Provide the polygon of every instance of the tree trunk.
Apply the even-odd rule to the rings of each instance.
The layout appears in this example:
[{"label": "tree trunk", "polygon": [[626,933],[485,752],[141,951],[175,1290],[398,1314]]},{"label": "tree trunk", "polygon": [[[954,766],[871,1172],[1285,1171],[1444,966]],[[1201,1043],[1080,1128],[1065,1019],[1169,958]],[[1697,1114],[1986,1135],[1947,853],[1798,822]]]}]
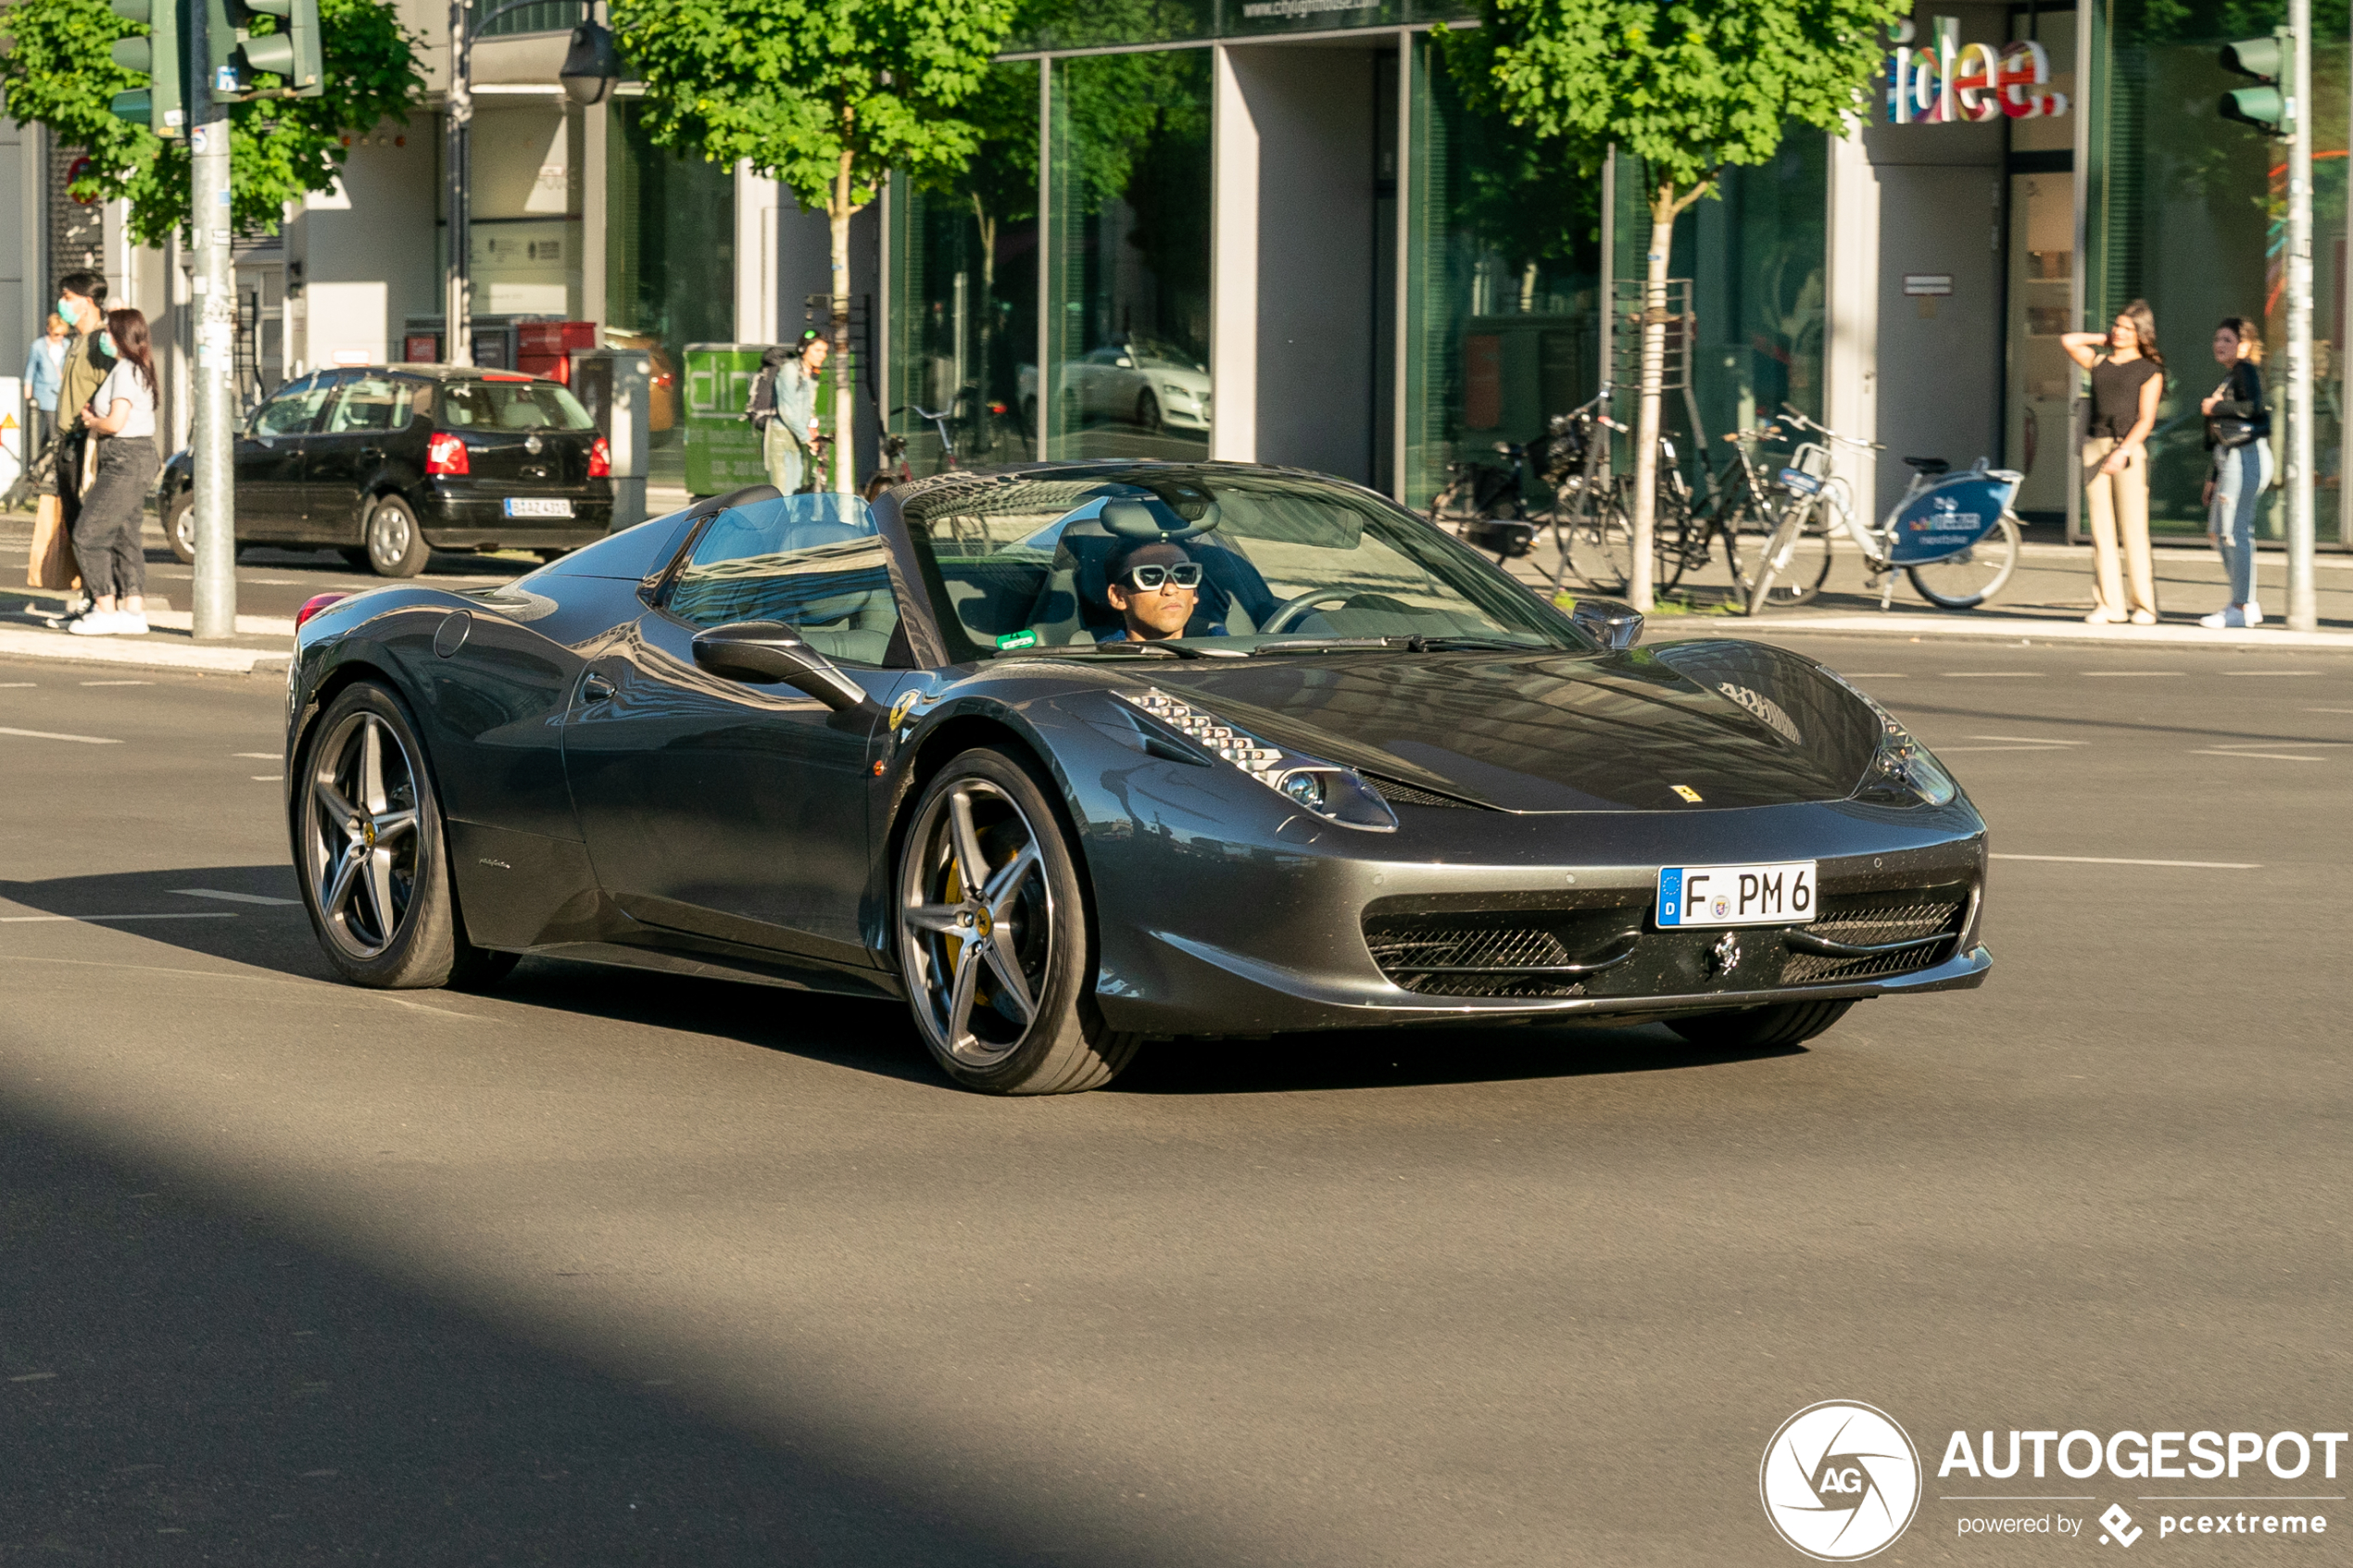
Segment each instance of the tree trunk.
[{"label": "tree trunk", "polygon": [[1653,608],[1656,487],[1666,344],[1667,282],[1674,221],[1680,207],[1671,182],[1656,187],[1652,201],[1653,230],[1648,255],[1642,309],[1638,412],[1636,427],[1629,601],[1635,609],[1647,613]]},{"label": "tree trunk", "polygon": [[830,237],[830,358],[834,394],[833,490],[845,497],[855,494],[853,392],[856,371],[850,360],[849,225],[855,210],[851,204],[851,156],[846,146],[839,158],[832,200],[828,204]]}]

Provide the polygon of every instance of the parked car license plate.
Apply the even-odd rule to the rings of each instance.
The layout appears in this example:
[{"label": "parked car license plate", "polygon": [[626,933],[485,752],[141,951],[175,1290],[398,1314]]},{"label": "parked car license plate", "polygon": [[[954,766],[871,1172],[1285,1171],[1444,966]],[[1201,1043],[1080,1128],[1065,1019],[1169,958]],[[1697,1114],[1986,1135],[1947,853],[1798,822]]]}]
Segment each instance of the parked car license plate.
[{"label": "parked car license plate", "polygon": [[1763,864],[1677,867],[1662,868],[1658,877],[1657,924],[1662,928],[1808,922],[1816,916],[1816,861]]},{"label": "parked car license plate", "polygon": [[569,519],[573,516],[572,500],[564,498],[522,498],[509,497],[504,500],[504,515],[510,518],[538,518]]}]

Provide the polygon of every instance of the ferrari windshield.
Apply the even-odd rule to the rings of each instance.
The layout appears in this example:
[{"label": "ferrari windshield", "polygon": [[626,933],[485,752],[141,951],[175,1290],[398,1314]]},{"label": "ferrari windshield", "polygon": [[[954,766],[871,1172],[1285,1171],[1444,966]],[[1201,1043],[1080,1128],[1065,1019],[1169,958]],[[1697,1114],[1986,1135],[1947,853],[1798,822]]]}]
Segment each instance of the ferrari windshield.
[{"label": "ferrari windshield", "polygon": [[1121,467],[981,476],[930,483],[906,495],[906,517],[945,629],[964,639],[963,659],[1026,648],[1130,654],[1160,642],[1170,654],[1273,654],[1316,646],[1590,648],[1567,617],[1425,521],[1352,488],[1309,477],[1227,467]]}]

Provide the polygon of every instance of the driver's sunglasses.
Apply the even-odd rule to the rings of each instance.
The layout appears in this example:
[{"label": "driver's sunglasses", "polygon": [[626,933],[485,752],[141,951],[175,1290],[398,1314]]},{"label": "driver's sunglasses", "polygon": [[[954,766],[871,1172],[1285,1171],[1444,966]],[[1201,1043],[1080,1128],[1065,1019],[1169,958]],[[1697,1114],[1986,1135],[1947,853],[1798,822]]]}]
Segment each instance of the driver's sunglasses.
[{"label": "driver's sunglasses", "polygon": [[1202,567],[1197,563],[1174,564],[1143,564],[1133,567],[1126,574],[1124,580],[1130,587],[1142,592],[1157,591],[1173,583],[1176,587],[1186,589],[1198,588],[1202,579]]}]

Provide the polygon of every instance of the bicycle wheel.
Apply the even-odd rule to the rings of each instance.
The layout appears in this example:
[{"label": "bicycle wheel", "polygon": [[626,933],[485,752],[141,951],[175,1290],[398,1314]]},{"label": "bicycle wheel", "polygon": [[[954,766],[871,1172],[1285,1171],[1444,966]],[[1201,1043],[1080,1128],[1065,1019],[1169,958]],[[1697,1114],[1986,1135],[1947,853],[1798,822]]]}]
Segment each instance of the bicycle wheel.
[{"label": "bicycle wheel", "polygon": [[1907,568],[1907,574],[1916,589],[1930,602],[1945,609],[1971,608],[1991,599],[2004,587],[2015,570],[2020,551],[2020,531],[2014,518],[2006,512],[1994,530],[1969,549],[1938,560]]},{"label": "bicycle wheel", "polygon": [[1671,488],[1662,483],[1656,495],[1653,520],[1655,572],[1654,591],[1662,594],[1676,588],[1686,570],[1705,558],[1706,533],[1703,527],[1696,525],[1686,500],[1677,495]]},{"label": "bicycle wheel", "polygon": [[1792,508],[1759,553],[1751,572],[1755,580],[1748,592],[1747,612],[1753,616],[1765,608],[1795,608],[1813,600],[1822,589],[1831,564],[1831,546],[1820,501],[1813,500]]},{"label": "bicycle wheel", "polygon": [[1596,593],[1607,596],[1622,596],[1630,584],[1632,559],[1631,525],[1613,496],[1600,496],[1562,526],[1565,568]]}]

